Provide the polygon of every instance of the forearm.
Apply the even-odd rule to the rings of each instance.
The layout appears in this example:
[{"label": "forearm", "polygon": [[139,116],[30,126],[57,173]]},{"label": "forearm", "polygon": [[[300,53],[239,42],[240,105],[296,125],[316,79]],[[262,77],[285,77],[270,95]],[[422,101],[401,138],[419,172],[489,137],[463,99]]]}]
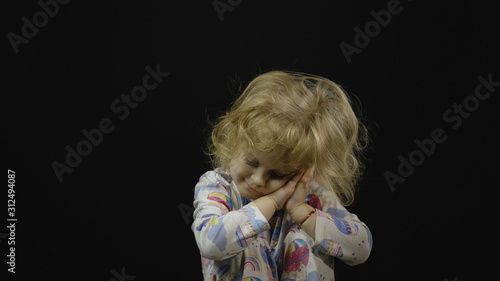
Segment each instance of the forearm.
[{"label": "forearm", "polygon": [[238,210],[234,210],[224,214],[216,214],[218,210],[212,206],[216,204],[208,204],[200,214],[193,224],[193,229],[198,246],[202,255],[208,259],[219,260],[229,258],[245,249],[252,240],[256,238],[257,234],[261,232],[269,229],[269,225],[264,217],[260,214],[257,206],[253,202],[246,205]]},{"label": "forearm", "polygon": [[371,233],[365,224],[358,219],[356,215],[352,214],[348,214],[343,216],[335,216],[330,213],[324,212],[318,209],[316,212],[316,247],[319,251],[339,258],[350,265],[354,265],[362,263],[367,260],[371,251],[372,243]]}]

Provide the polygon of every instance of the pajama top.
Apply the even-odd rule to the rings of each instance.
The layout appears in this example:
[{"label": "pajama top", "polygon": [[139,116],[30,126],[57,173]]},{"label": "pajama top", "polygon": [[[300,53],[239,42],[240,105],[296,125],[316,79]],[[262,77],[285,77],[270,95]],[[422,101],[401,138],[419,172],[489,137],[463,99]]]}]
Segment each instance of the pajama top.
[{"label": "pajama top", "polygon": [[334,256],[350,265],[360,264],[367,260],[372,247],[372,236],[366,225],[354,214],[349,213],[341,204],[333,192],[329,191],[314,180],[309,184],[310,188],[306,203],[317,209],[316,213],[315,240],[303,230],[298,228],[298,223],[293,221],[285,210],[278,210],[268,222],[252,200],[242,197],[231,177],[225,170],[219,168],[202,175],[195,188],[194,205],[194,220],[192,227],[201,256],[204,280],[334,280]]}]

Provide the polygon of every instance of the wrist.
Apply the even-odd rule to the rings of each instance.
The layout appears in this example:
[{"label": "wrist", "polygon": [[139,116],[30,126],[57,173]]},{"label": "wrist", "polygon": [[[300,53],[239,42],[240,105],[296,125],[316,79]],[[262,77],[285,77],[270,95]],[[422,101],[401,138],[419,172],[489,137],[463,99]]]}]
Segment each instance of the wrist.
[{"label": "wrist", "polygon": [[275,208],[275,212],[281,209],[281,208],[274,198],[271,196],[267,195],[266,197],[268,197],[273,204],[274,208]]},{"label": "wrist", "polygon": [[311,237],[315,240],[316,234],[315,236],[316,226],[316,208],[313,207],[305,203],[299,205],[290,211],[289,214],[293,220],[297,225],[298,229],[302,229]]},{"label": "wrist", "polygon": [[301,223],[304,219],[308,218],[307,217],[315,208],[305,203],[301,203],[303,204],[298,205],[288,212],[293,220],[298,223]]}]

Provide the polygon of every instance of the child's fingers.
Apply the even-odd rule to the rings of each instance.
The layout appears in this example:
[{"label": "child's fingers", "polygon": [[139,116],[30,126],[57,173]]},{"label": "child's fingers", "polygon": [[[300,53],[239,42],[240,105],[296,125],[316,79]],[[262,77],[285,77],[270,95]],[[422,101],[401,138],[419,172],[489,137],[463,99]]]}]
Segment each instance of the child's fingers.
[{"label": "child's fingers", "polygon": [[292,179],[293,180],[296,182],[300,181],[300,180],[304,175],[306,171],[307,170],[302,169],[300,170],[296,173]]},{"label": "child's fingers", "polygon": [[305,170],[301,169],[302,170],[298,170],[294,176],[288,181],[287,185],[295,187],[299,181],[300,181],[303,176],[305,172]]},{"label": "child's fingers", "polygon": [[300,179],[300,182],[308,183],[312,180],[314,176],[315,166],[313,163],[310,167],[304,170],[303,169],[303,174]]}]

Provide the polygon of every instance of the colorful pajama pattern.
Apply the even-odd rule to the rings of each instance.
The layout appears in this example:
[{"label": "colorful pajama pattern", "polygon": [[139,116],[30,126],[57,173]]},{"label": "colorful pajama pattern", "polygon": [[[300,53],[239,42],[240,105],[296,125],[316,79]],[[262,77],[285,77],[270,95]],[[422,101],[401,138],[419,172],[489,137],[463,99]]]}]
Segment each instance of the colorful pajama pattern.
[{"label": "colorful pajama pattern", "polygon": [[371,234],[367,226],[342,206],[333,193],[327,190],[315,181],[310,183],[310,192],[305,202],[317,209],[315,240],[304,231],[298,229],[296,224],[284,210],[277,211],[268,222],[258,208],[249,199],[242,197],[228,173],[220,168],[202,175],[195,189],[194,208],[194,221],[192,227],[201,255],[204,280],[334,280],[334,271],[333,262],[335,257],[350,265],[362,264],[369,256],[373,242]]}]

